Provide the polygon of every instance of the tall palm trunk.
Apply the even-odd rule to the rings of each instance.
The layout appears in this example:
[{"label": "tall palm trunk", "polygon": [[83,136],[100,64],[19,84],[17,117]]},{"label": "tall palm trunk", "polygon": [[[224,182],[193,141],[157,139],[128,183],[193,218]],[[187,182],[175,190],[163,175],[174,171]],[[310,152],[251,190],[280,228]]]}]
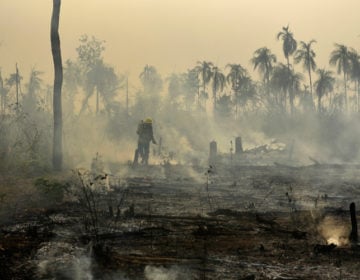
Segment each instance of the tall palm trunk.
[{"label": "tall palm trunk", "polygon": [[16,77],[15,75],[16,79],[15,81],[16,85],[16,109],[18,109],[19,99],[19,81],[20,83],[19,79],[20,81],[19,76],[19,71],[16,63]]},{"label": "tall palm trunk", "polygon": [[1,113],[5,114],[5,92],[4,88],[3,81],[1,73],[1,70],[0,73],[0,89],[1,103],[0,107]]},{"label": "tall palm trunk", "polygon": [[235,101],[235,120],[239,119],[238,118],[238,88],[239,88],[237,79],[236,78],[235,86],[233,86],[233,93],[234,97],[233,97]]},{"label": "tall palm trunk", "polygon": [[293,115],[294,111],[294,89],[291,87],[289,90],[289,96],[290,110],[290,114]]},{"label": "tall palm trunk", "polygon": [[266,69],[266,77],[265,79],[266,83],[265,88],[266,86],[266,93],[268,97],[270,94],[270,72],[267,66]]},{"label": "tall palm trunk", "polygon": [[358,106],[357,110],[358,108],[358,114],[360,111],[360,81],[358,78],[357,83],[357,100]]},{"label": "tall palm trunk", "polygon": [[235,104],[235,120],[239,119],[238,118],[238,102],[236,99]]},{"label": "tall palm trunk", "polygon": [[203,109],[206,113],[206,100],[205,96],[206,92],[206,84],[204,79],[203,84],[203,91],[204,99],[203,97],[204,100],[202,105],[203,107]]},{"label": "tall palm trunk", "polygon": [[[291,80],[291,88],[289,88],[288,87],[287,92],[289,96],[290,112],[290,114],[293,114],[294,107],[293,98],[293,91],[292,86],[293,82]],[[290,67],[289,56],[285,57],[287,58],[287,67],[290,74]],[[287,103],[286,99],[287,99],[285,94],[285,109],[286,107],[286,101]]]},{"label": "tall palm trunk", "polygon": [[62,111],[61,94],[63,78],[63,72],[61,52],[60,44],[59,29],[59,20],[60,14],[61,0],[53,0],[53,9],[51,21],[51,45],[54,67],[54,86],[53,103],[54,123],[53,146],[53,168],[58,171],[62,170]]},{"label": "tall palm trunk", "polygon": [[322,96],[318,95],[318,113],[322,112],[321,111],[321,97]]},{"label": "tall palm trunk", "polygon": [[99,91],[97,87],[96,88],[96,114],[100,113],[99,112]]},{"label": "tall palm trunk", "polygon": [[345,101],[345,109],[347,113],[348,111],[348,106],[347,91],[347,82],[346,73],[344,70],[344,85]]},{"label": "tall palm trunk", "polygon": [[289,71],[290,71],[290,67],[289,56],[286,57],[287,61],[287,66]]},{"label": "tall palm trunk", "polygon": [[197,107],[199,110],[200,106],[200,84],[198,84],[198,85],[197,89],[198,87],[197,94]]},{"label": "tall palm trunk", "polygon": [[354,79],[354,87],[355,99],[355,103],[356,103],[354,107],[354,112],[356,112],[359,104],[358,105],[358,101],[356,97],[357,95],[357,81],[358,80]]},{"label": "tall palm trunk", "polygon": [[311,69],[309,65],[308,69],[309,79],[310,87],[311,103],[312,109],[316,108],[314,107],[316,106],[313,106],[314,101],[313,100],[313,89],[312,80]]},{"label": "tall palm trunk", "polygon": [[285,114],[286,111],[287,113],[287,92],[286,88],[283,92],[282,99],[282,106]]},{"label": "tall palm trunk", "polygon": [[214,110],[216,110],[217,100],[217,95],[216,86],[216,82],[214,82],[213,91],[213,96]]}]

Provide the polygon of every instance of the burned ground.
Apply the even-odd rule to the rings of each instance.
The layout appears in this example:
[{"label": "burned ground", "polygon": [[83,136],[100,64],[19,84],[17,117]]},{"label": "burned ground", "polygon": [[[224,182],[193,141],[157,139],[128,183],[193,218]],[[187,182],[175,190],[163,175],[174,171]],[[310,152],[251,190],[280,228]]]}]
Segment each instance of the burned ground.
[{"label": "burned ground", "polygon": [[[168,164],[161,166],[140,167],[133,169],[128,166],[118,166],[126,176],[108,175],[85,178],[89,173],[82,173],[83,181],[71,178],[62,201],[41,207],[35,207],[34,203],[12,214],[12,219],[4,219],[1,228],[0,256],[2,264],[0,271],[1,279],[358,279],[360,271],[356,265],[360,258],[360,251],[358,247],[349,243],[350,225],[349,203],[359,201],[360,188],[359,167],[352,165],[317,165],[298,167],[281,166],[215,166],[211,169]],[[105,187],[98,193],[96,179]],[[85,193],[80,190],[85,187],[89,196],[87,202]]]}]

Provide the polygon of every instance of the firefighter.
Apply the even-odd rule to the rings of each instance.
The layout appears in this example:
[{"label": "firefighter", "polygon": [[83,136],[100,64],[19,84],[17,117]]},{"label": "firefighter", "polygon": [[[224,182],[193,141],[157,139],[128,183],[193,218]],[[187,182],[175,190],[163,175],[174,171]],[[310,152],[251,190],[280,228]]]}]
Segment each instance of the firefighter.
[{"label": "firefighter", "polygon": [[155,139],[154,138],[153,133],[152,120],[151,118],[147,118],[144,120],[140,121],[137,128],[138,140],[138,146],[135,152],[134,163],[134,164],[138,164],[138,159],[140,155],[141,158],[141,163],[147,165],[148,163],[150,148],[150,140],[153,144],[157,144]]}]

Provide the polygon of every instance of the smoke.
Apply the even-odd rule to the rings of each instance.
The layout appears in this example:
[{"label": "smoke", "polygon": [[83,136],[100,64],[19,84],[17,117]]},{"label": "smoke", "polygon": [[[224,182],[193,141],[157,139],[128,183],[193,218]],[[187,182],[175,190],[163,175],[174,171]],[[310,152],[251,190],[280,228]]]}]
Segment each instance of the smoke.
[{"label": "smoke", "polygon": [[327,244],[331,244],[332,243],[338,246],[344,246],[348,244],[349,242],[350,227],[344,223],[344,221],[339,218],[328,216],[327,215],[319,225],[318,227],[318,231],[322,237],[326,240]]},{"label": "smoke", "polygon": [[145,279],[150,280],[176,280],[189,279],[189,280],[193,279],[190,274],[189,272],[182,268],[177,266],[172,266],[168,268],[163,267],[147,266],[146,266],[144,271],[145,277]]},{"label": "smoke", "polygon": [[91,258],[86,256],[82,256],[79,258],[74,259],[73,265],[74,269],[74,280],[92,280],[94,279],[91,272]]},{"label": "smoke", "polygon": [[[154,135],[158,145],[151,144],[150,164],[162,164],[165,160],[173,164],[197,165],[206,166],[209,153],[209,141],[216,140],[219,153],[228,153],[234,146],[235,137],[240,136],[245,150],[264,145],[276,145],[273,143],[284,143],[289,146],[293,144],[293,159],[304,165],[313,163],[312,158],[321,163],[334,163],[357,162],[359,158],[359,149],[356,140],[360,138],[360,131],[355,124],[355,119],[341,116],[320,118],[315,115],[301,115],[291,118],[268,115],[249,115],[238,120],[209,117],[198,112],[175,111],[165,107],[163,110],[151,116],[154,121]],[[81,167],[88,168],[93,158],[99,153],[109,173],[111,163],[123,163],[132,162],[137,144],[136,128],[138,121],[146,116],[134,111],[132,116],[126,120],[120,116],[113,117],[106,115],[95,116],[85,115],[65,124],[64,147],[66,161],[70,167]]]},{"label": "smoke", "polygon": [[63,279],[86,280],[93,280],[94,278],[92,274],[92,261],[90,255],[83,249],[64,242],[50,242],[48,243],[44,243],[42,247],[38,251],[36,257],[38,261],[38,275],[39,279]]},{"label": "smoke", "polygon": [[[92,161],[97,155],[105,164],[106,172],[111,168],[107,164],[114,162],[126,162],[132,159],[136,145],[136,140],[135,135],[132,136],[129,128],[119,125],[117,126],[111,123],[107,117],[103,116],[92,116],[86,115],[68,123],[65,126],[64,139],[64,148],[66,161],[70,167],[82,168],[89,168]],[[113,137],[113,133],[119,133],[120,130],[120,137]],[[134,131],[137,130],[135,126]]]}]

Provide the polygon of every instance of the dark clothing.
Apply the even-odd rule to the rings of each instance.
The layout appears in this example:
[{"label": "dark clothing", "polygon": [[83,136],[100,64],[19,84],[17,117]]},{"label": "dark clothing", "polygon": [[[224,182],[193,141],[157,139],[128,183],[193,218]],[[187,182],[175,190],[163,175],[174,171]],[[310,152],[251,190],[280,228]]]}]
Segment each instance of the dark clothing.
[{"label": "dark clothing", "polygon": [[144,143],[149,143],[150,141],[155,142],[155,140],[153,134],[153,130],[152,125],[151,123],[147,123],[141,122],[138,126],[137,133],[139,136],[139,142]]},{"label": "dark clothing", "polygon": [[[153,135],[153,131],[152,124],[150,123],[146,123],[142,122],[138,124],[137,133],[139,136],[138,140],[137,155],[140,155],[142,159],[142,163],[147,164],[148,164],[149,155],[150,149],[150,141],[151,141],[155,144],[157,143],[156,142]],[[137,163],[137,158],[136,156],[136,162],[134,163]]]},{"label": "dark clothing", "polygon": [[138,152],[142,159],[141,163],[148,164],[149,155],[150,151],[150,143],[148,142],[140,143],[139,141],[138,146]]}]

